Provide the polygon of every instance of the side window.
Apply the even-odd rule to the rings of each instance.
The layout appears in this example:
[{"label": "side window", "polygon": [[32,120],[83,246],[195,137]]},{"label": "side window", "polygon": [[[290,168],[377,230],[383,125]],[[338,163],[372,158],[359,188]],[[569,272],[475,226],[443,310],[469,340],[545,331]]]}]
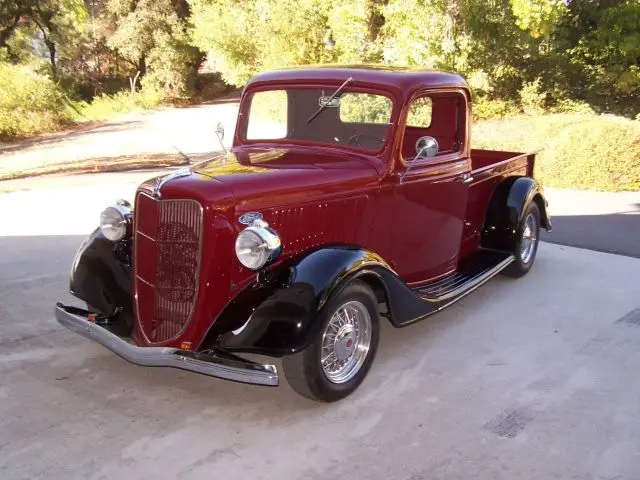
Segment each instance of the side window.
[{"label": "side window", "polygon": [[287,126],[288,120],[288,98],[286,90],[273,90],[254,93],[251,102],[246,138],[249,140],[262,139],[270,140],[286,138],[288,130]]},{"label": "side window", "polygon": [[432,118],[432,99],[429,97],[420,97],[411,104],[407,120],[407,126],[419,128],[427,128],[431,126]]},{"label": "side window", "polygon": [[428,157],[452,154],[460,151],[466,139],[466,104],[464,94],[457,92],[437,92],[416,98],[409,106],[403,142],[402,153],[404,159],[414,158],[418,151],[416,146],[419,141],[426,142],[434,146],[435,154],[428,155]]},{"label": "side window", "polygon": [[339,109],[340,120],[345,123],[357,123],[380,124],[388,125],[390,123],[392,107],[392,101],[388,98],[381,95],[358,93],[345,93],[340,96]]}]

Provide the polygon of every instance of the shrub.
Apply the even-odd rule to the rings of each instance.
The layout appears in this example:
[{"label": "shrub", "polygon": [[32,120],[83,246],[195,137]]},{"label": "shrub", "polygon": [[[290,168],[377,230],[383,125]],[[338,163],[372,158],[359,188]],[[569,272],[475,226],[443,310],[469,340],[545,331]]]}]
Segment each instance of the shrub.
[{"label": "shrub", "polygon": [[0,83],[2,90],[0,97],[0,138],[6,139],[27,136],[42,132],[55,130],[70,122],[72,118],[72,113],[68,105],[68,101],[61,89],[51,79],[44,75],[36,73],[26,67],[0,62]]},{"label": "shrub", "polygon": [[232,90],[222,79],[220,74],[216,72],[208,72],[204,73],[199,73],[195,80],[195,91],[196,93],[193,98],[194,103],[199,103],[216,99],[222,95]]},{"label": "shrub", "polygon": [[518,115],[520,111],[517,104],[514,102],[495,99],[496,100],[491,100],[486,97],[479,97],[474,99],[472,115],[475,120],[492,119],[499,119],[512,117]]},{"label": "shrub", "polygon": [[640,191],[640,126],[637,122],[619,117],[576,114],[557,114],[532,117],[523,116],[507,120],[485,121],[473,126],[473,147],[518,152],[539,151],[536,160],[536,175],[545,185],[558,187],[610,191]]},{"label": "shrub", "polygon": [[588,103],[569,99],[559,99],[556,103],[550,110],[551,113],[570,113],[591,114],[595,113],[592,107]]},{"label": "shrub", "polygon": [[544,112],[546,99],[546,94],[542,93],[541,90],[540,80],[539,78],[532,82],[525,83],[519,92],[521,106],[525,114],[532,115],[539,115]]},{"label": "shrub", "polygon": [[109,95],[103,94],[94,98],[91,103],[82,103],[80,109],[80,114],[84,119],[100,121],[109,119],[115,116],[135,111],[154,108],[164,102],[164,97],[160,91],[152,87],[145,87],[138,91],[132,93],[128,90],[119,92],[113,95]]}]

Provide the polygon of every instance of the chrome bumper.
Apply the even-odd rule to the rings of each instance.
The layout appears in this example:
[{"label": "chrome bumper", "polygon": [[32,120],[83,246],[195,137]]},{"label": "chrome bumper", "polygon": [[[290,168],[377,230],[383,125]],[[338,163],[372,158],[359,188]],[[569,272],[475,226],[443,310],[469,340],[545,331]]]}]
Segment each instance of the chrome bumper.
[{"label": "chrome bumper", "polygon": [[101,344],[129,362],[144,366],[152,366],[173,367],[219,378],[245,383],[272,386],[278,386],[278,375],[275,365],[266,365],[258,364],[233,356],[221,356],[181,350],[176,348],[164,347],[141,347],[131,344],[99,325],[88,321],[87,317],[77,313],[72,313],[67,310],[80,311],[72,307],[66,307],[58,302],[55,309],[55,315],[58,322],[62,325],[80,335]]}]

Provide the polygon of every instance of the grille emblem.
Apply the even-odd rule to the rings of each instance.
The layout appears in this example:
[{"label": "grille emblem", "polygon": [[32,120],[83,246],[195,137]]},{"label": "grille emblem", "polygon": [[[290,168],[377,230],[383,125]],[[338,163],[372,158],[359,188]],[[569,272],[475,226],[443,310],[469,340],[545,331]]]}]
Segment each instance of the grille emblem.
[{"label": "grille emblem", "polygon": [[263,215],[259,212],[247,212],[239,217],[238,221],[242,224],[245,225],[249,225],[253,224],[254,221],[263,219]]}]

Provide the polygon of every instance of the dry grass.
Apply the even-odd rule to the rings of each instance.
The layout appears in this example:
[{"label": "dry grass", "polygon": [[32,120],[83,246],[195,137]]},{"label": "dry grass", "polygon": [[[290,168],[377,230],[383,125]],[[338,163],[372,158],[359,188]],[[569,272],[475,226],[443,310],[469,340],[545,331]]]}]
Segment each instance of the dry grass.
[{"label": "dry grass", "polygon": [[539,151],[536,162],[536,174],[546,186],[604,191],[640,191],[640,122],[617,117],[573,114],[557,114],[528,117],[524,116],[510,119],[481,121],[474,125],[472,144],[474,148],[480,148],[513,151]]}]

